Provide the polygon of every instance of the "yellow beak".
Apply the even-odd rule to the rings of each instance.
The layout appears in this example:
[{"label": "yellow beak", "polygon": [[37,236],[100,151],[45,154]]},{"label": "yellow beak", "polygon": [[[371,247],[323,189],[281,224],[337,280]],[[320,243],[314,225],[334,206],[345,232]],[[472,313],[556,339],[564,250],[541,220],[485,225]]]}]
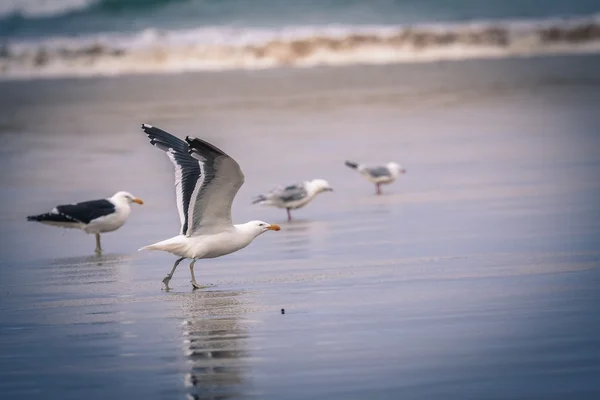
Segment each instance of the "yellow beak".
[{"label": "yellow beak", "polygon": [[143,200],[142,200],[138,198],[134,198],[133,200],[132,198],[132,202],[136,203],[141,205],[144,204]]},{"label": "yellow beak", "polygon": [[274,224],[270,224],[268,228],[269,230],[278,231],[281,229],[279,225]]}]

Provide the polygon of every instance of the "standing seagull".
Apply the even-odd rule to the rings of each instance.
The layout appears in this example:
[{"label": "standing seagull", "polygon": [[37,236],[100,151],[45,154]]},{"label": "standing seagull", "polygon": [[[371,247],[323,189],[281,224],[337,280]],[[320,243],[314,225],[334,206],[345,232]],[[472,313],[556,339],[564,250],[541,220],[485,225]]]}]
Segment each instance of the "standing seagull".
[{"label": "standing seagull", "polygon": [[287,186],[277,188],[264,195],[258,195],[252,204],[268,205],[280,208],[285,208],[287,211],[288,221],[292,220],[290,210],[300,208],[311,202],[316,195],[322,192],[333,190],[327,181],[323,179],[313,179],[313,180]]},{"label": "standing seagull", "polygon": [[231,208],[234,197],[244,182],[244,176],[237,162],[222,151],[203,140],[187,136],[186,142],[162,130],[144,123],[141,128],[149,138],[152,145],[166,152],[175,166],[175,182],[177,206],[181,224],[180,234],[169,239],[141,248],[140,250],[159,250],[168,252],[179,257],[176,261],[171,271],[162,281],[169,290],[168,285],[179,263],[186,258],[191,259],[190,268],[193,288],[202,287],[196,282],[193,268],[197,259],[214,258],[235,252],[249,245],[256,237],[269,230],[280,231],[280,226],[259,221],[251,221],[244,224],[232,225]]},{"label": "standing seagull", "polygon": [[395,181],[400,174],[406,173],[406,170],[399,164],[392,162],[382,166],[368,166],[349,161],[345,161],[345,165],[355,170],[365,177],[368,180],[376,185],[376,194],[378,195],[382,194],[380,185],[385,184],[389,184]]},{"label": "standing seagull", "polygon": [[106,199],[95,200],[66,205],[60,205],[54,208],[51,212],[27,217],[27,221],[36,221],[44,224],[67,228],[72,228],[81,229],[89,234],[95,234],[96,238],[96,253],[101,253],[100,233],[105,233],[114,231],[118,229],[126,222],[131,210],[130,203],[144,204],[142,200],[127,192],[121,191],[111,197]]}]

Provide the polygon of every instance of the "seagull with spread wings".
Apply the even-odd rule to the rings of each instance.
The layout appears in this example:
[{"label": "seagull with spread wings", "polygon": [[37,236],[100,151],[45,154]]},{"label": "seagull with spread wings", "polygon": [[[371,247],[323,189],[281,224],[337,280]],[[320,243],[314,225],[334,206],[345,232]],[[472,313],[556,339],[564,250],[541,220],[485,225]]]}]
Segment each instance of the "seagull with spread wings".
[{"label": "seagull with spread wings", "polygon": [[269,230],[280,231],[280,226],[260,221],[251,221],[244,224],[232,225],[231,210],[233,199],[244,182],[244,176],[237,162],[218,148],[202,140],[188,136],[184,141],[162,130],[144,123],[142,128],[154,146],[166,152],[175,167],[175,182],[177,206],[182,227],[178,236],[144,247],[139,250],[158,250],[168,252],[179,257],[171,270],[162,281],[168,290],[170,281],[179,263],[185,259],[191,259],[190,268],[192,287],[197,288],[201,287],[196,281],[193,268],[197,259],[214,258],[232,253],[248,246],[256,237]]}]

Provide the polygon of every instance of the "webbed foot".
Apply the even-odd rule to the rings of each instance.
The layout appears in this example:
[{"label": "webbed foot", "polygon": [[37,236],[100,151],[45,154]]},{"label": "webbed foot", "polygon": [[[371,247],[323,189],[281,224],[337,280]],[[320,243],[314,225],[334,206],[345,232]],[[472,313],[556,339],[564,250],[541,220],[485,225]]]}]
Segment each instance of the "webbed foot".
[{"label": "webbed foot", "polygon": [[165,290],[170,290],[169,283],[173,275],[167,274],[162,280],[165,286]]},{"label": "webbed foot", "polygon": [[195,280],[192,280],[191,283],[194,289],[199,289],[203,288],[202,286],[198,284]]}]

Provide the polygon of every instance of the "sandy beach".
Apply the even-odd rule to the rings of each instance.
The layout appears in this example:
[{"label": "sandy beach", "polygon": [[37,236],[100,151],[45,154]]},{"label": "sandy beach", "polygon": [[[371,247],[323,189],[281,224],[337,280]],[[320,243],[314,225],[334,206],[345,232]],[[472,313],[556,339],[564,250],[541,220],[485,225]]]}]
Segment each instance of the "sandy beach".
[{"label": "sandy beach", "polygon": [[[0,255],[0,392],[3,398],[104,399],[108,398],[195,399],[595,399],[600,397],[600,314],[598,310],[600,275],[600,72],[599,55],[379,66],[215,72],[99,78],[0,82],[0,187]],[[161,279],[175,260],[169,254],[137,252],[140,247],[175,235],[179,229],[171,163],[148,143],[138,126],[145,121],[181,137],[195,135],[219,146],[239,162],[247,178],[233,205],[234,223],[257,219],[280,224],[283,230],[262,236],[247,249],[222,258],[197,262],[196,279],[210,288],[192,291],[187,265],[182,265],[171,282],[172,292],[161,291]],[[94,256],[94,237],[26,222],[26,215],[48,211],[57,204],[107,197],[119,190],[128,190],[144,200],[121,230],[103,236],[104,255]],[[311,205],[294,213],[296,220],[288,224],[284,210],[250,205],[253,197],[278,185],[314,178],[326,178],[336,191],[320,195]],[[373,186],[343,165],[346,159],[364,162],[398,161],[409,171],[377,197]]]}]

